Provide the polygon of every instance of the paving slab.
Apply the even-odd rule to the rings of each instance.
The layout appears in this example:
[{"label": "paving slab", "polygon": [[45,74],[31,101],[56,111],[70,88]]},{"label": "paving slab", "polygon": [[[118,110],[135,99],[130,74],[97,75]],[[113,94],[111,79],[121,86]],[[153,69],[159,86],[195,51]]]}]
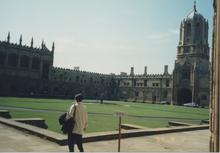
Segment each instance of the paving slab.
[{"label": "paving slab", "polygon": [[[198,152],[208,152],[209,146],[209,139],[210,135],[209,130],[196,130],[198,131],[179,132],[175,133],[147,136],[132,138],[121,139],[121,151],[126,152],[162,152],[160,151],[168,152],[173,151],[179,152],[177,151]],[[61,146],[57,144],[30,134],[2,124],[0,124],[0,152],[68,152],[67,146]],[[110,140],[108,141],[90,142],[84,144],[85,151],[90,152],[117,152],[117,144],[118,144],[117,140]]]}]

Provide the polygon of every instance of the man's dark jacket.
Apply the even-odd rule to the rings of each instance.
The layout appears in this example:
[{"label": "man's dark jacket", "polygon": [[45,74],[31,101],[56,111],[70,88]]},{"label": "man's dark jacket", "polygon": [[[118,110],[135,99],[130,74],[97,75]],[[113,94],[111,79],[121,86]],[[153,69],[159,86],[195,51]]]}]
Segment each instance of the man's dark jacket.
[{"label": "man's dark jacket", "polygon": [[66,117],[67,113],[62,114],[59,118],[59,122],[61,126],[62,124],[61,130],[64,134],[71,133],[72,133],[72,132],[74,125],[74,121],[72,117],[68,119],[66,119]]}]

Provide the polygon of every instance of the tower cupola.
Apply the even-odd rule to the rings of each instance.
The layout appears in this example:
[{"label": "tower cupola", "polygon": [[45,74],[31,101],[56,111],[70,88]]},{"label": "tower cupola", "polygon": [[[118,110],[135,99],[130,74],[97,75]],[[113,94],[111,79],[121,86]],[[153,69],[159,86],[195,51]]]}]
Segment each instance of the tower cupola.
[{"label": "tower cupola", "polygon": [[204,59],[209,59],[209,55],[208,38],[208,20],[204,18],[202,14],[199,13],[196,7],[196,3],[194,1],[194,6],[192,11],[182,20],[180,27],[180,36],[178,48],[177,53],[177,58],[182,59],[188,54],[190,58],[199,57],[203,58]]}]

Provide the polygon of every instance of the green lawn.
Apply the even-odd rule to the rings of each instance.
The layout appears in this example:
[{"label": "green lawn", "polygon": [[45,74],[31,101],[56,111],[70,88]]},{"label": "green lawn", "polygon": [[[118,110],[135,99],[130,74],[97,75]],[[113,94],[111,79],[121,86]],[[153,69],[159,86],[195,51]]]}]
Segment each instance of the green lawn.
[{"label": "green lawn", "polygon": [[[165,127],[169,124],[166,123],[171,120],[193,123],[197,124],[203,119],[209,119],[209,109],[197,108],[182,107],[178,106],[162,105],[155,104],[137,103],[128,102],[110,101],[104,101],[104,104],[100,104],[93,100],[84,100],[86,106],[89,114],[89,126],[87,132],[109,131],[117,129],[118,118],[113,114],[117,111],[121,111],[125,112],[129,115],[123,118],[123,123],[135,124],[152,128],[161,127]],[[61,113],[55,111],[67,111],[73,100],[49,99],[27,98],[1,97],[0,98],[0,106],[17,107],[45,110],[51,110],[48,112],[39,112],[27,110],[14,110],[13,108],[9,109],[13,118],[18,118],[39,117],[44,118],[50,130],[60,132],[60,127],[58,123],[58,118]]]}]

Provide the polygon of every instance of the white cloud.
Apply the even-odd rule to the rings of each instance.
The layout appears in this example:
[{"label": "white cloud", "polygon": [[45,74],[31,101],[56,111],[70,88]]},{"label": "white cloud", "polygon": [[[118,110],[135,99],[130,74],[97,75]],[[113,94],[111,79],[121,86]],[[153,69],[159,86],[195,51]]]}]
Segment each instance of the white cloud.
[{"label": "white cloud", "polygon": [[148,39],[156,41],[164,41],[170,39],[170,37],[175,36],[179,34],[179,30],[175,29],[171,30],[170,30],[166,32],[162,33],[157,33],[151,34],[146,36],[146,39]]}]

